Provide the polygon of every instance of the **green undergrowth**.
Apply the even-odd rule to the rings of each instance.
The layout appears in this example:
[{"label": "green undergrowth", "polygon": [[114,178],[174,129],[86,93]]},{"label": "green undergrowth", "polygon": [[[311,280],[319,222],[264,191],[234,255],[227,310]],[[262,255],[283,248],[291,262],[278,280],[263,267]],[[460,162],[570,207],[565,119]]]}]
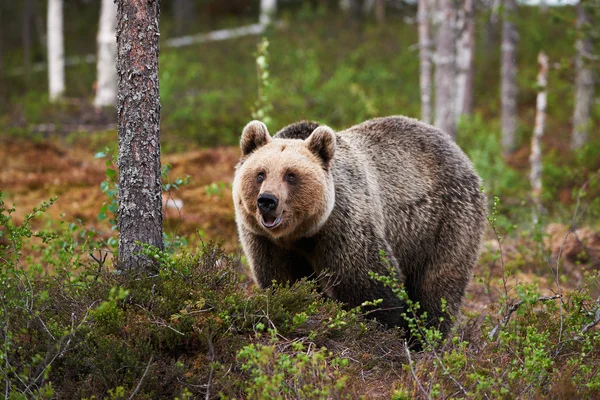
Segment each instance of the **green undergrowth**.
[{"label": "green undergrowth", "polygon": [[[594,301],[600,282],[598,273],[588,273],[578,290],[566,292],[562,298],[543,298],[538,285],[515,282],[515,260],[507,261],[503,274],[505,291],[499,291],[491,282],[500,279],[490,271],[501,262],[497,252],[490,250],[481,256],[482,278],[488,265],[487,294],[494,299],[487,312],[466,312],[445,341],[418,311],[419,306],[408,301],[403,286],[392,275],[372,277],[393,288],[408,304],[407,318],[413,336],[421,342],[422,352],[407,353],[401,331],[387,330],[365,318],[364,310],[345,310],[341,305],[323,297],[314,281],[304,280],[293,285],[277,285],[263,292],[250,285],[239,258],[224,253],[217,244],[204,242],[200,248],[175,254],[147,247],[143,250],[160,265],[154,274],[116,272],[105,256],[110,248],[98,232],[62,220],[57,229],[33,231],[30,222],[44,213],[54,200],[44,203],[16,225],[11,217],[14,210],[4,203],[0,194],[0,391],[10,399],[41,398],[181,398],[260,398],[265,399],[391,397],[396,399],[421,398],[526,398],[579,396],[592,399],[600,395],[600,332],[592,325],[600,316],[600,304]],[[541,265],[544,256],[531,251],[525,256]],[[497,212],[494,208],[490,222],[494,230]]]}]

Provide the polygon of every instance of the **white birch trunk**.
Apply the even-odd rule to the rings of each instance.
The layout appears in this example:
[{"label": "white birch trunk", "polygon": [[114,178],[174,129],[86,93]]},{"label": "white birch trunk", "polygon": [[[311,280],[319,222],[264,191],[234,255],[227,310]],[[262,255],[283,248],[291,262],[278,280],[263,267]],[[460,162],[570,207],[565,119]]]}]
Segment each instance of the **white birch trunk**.
[{"label": "white birch trunk", "polygon": [[458,12],[457,25],[458,41],[457,39],[456,68],[456,85],[455,108],[456,119],[458,120],[462,115],[470,113],[468,103],[473,96],[468,92],[472,91],[472,80],[470,76],[473,66],[474,31],[473,22],[473,0],[465,0],[463,8]]},{"label": "white birch trunk", "polygon": [[116,104],[117,92],[116,51],[116,33],[117,7],[113,0],[102,0],[97,43],[98,54],[97,61],[97,89],[94,104],[97,108]]},{"label": "white birch trunk", "polygon": [[50,101],[54,101],[61,97],[65,90],[64,46],[63,25],[63,0],[48,0],[47,29],[48,53],[48,73],[49,95]]},{"label": "white birch trunk", "polygon": [[455,138],[456,128],[456,120],[454,108],[456,91],[455,86],[456,71],[455,66],[456,36],[455,26],[456,22],[456,8],[454,0],[440,0],[438,5],[440,15],[436,19],[439,24],[435,62],[436,67],[435,72],[435,126]]},{"label": "white birch trunk", "polygon": [[421,119],[426,123],[431,124],[432,120],[432,106],[431,102],[432,92],[432,84],[431,80],[432,76],[431,45],[431,31],[429,9],[429,0],[418,0],[418,21],[419,43],[420,69],[420,87],[421,109]]},{"label": "white birch trunk", "polygon": [[591,38],[584,32],[585,26],[590,23],[590,19],[586,14],[583,2],[580,0],[577,9],[577,25],[579,37],[576,43],[577,56],[576,57],[576,88],[571,147],[575,150],[580,148],[587,142],[592,108],[594,99],[594,87],[595,75],[590,62],[590,56],[593,50]]},{"label": "white birch trunk", "polygon": [[502,148],[505,156],[512,154],[516,150],[517,110],[517,92],[518,92],[516,79],[517,75],[516,58],[516,48],[518,40],[518,34],[515,26],[513,22],[516,12],[516,0],[504,0],[504,7],[502,37],[501,96],[501,102],[502,114],[501,119],[502,141]]},{"label": "white birch trunk", "polygon": [[277,6],[277,0],[260,0],[260,13],[259,22],[263,25],[267,25],[271,23],[272,19],[275,14]]},{"label": "white birch trunk", "polygon": [[547,103],[547,86],[548,64],[548,57],[541,51],[538,56],[539,71],[537,78],[538,93],[536,103],[536,108],[535,125],[531,143],[530,165],[531,169],[530,173],[531,195],[535,206],[534,213],[534,222],[537,222],[538,215],[542,210],[541,200],[542,182],[541,140],[544,132]]}]

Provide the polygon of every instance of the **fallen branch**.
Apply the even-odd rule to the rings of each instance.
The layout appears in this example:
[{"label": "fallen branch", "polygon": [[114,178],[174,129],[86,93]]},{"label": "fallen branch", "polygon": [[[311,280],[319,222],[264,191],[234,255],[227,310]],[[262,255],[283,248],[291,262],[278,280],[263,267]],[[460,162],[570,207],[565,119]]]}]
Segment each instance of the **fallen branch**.
[{"label": "fallen branch", "polygon": [[[508,310],[508,312],[492,330],[489,335],[489,340],[495,340],[499,332],[500,328],[504,327],[509,321],[512,314],[517,311],[520,306],[526,302],[524,300],[520,300],[512,305]],[[539,302],[559,299],[562,298],[562,294],[558,294],[553,296],[542,296],[538,298],[535,302]]]},{"label": "fallen branch", "polygon": [[129,400],[133,399],[141,387],[142,383],[150,368],[151,367],[154,356],[155,355],[151,355],[151,356],[144,372],[137,385],[135,389],[132,393],[129,398]]}]

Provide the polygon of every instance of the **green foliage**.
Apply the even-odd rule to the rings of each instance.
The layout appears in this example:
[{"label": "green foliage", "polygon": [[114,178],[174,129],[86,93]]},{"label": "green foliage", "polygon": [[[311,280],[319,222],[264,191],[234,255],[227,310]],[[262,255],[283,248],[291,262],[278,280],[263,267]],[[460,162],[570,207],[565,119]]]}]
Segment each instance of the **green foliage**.
[{"label": "green foliage", "polygon": [[347,376],[343,376],[337,368],[348,366],[348,360],[343,358],[336,358],[324,348],[307,352],[306,346],[300,341],[291,342],[288,354],[278,347],[279,341],[275,335],[271,338],[271,344],[265,345],[260,344],[256,345],[251,344],[241,349],[238,354],[238,358],[242,361],[241,369],[249,374],[250,380],[244,390],[250,398],[271,399],[280,399],[292,397],[307,399],[338,398],[346,398],[350,396],[342,396]]}]

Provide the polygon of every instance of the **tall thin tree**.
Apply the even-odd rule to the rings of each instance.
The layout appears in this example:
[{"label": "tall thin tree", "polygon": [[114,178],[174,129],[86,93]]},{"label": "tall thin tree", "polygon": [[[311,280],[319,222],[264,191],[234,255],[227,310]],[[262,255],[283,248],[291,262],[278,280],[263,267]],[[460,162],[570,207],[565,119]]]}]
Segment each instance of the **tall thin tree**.
[{"label": "tall thin tree", "polygon": [[260,11],[259,22],[264,25],[271,23],[274,16],[276,12],[277,4],[277,0],[260,0]]},{"label": "tall thin tree", "polygon": [[48,77],[49,93],[50,101],[55,101],[63,95],[65,90],[65,71],[64,48],[63,19],[63,0],[48,0],[47,23]]},{"label": "tall thin tree", "polygon": [[516,148],[516,134],[518,121],[517,106],[517,97],[518,91],[516,78],[517,78],[516,50],[518,42],[518,35],[514,21],[516,17],[517,5],[515,0],[504,0],[502,36],[501,94],[501,112],[502,148],[505,156],[512,154]]},{"label": "tall thin tree", "polygon": [[159,0],[117,0],[117,52],[118,98],[117,112],[119,145],[119,179],[118,210],[119,248],[118,267],[124,271],[135,268],[148,269],[153,267],[153,260],[140,254],[141,249],[139,243],[152,245],[160,249],[164,247],[163,236],[161,199],[160,128],[160,107],[158,69],[159,41]]},{"label": "tall thin tree", "polygon": [[456,40],[456,3],[452,0],[440,0],[438,6],[438,16],[436,19],[439,23],[435,61],[435,126],[447,133],[454,138],[456,133],[456,117],[454,108],[456,91],[455,79],[456,75],[455,62]]},{"label": "tall thin tree", "polygon": [[381,24],[385,22],[386,3],[385,0],[375,0],[374,5],[375,18],[377,22],[377,23]]},{"label": "tall thin tree", "polygon": [[531,168],[530,173],[530,181],[532,192],[532,199],[534,203],[534,211],[533,215],[534,223],[538,222],[538,216],[542,211],[541,195],[542,189],[542,164],[541,141],[544,133],[546,114],[547,103],[548,59],[544,52],[539,52],[538,59],[539,70],[537,80],[538,92],[536,102],[536,108],[535,125],[531,143],[530,164]]},{"label": "tall thin tree", "polygon": [[430,19],[429,10],[429,0],[418,0],[418,22],[419,44],[420,68],[420,88],[421,110],[421,119],[429,125],[432,121],[432,60]]},{"label": "tall thin tree", "polygon": [[473,76],[474,28],[474,18],[473,11],[474,0],[464,0],[461,8],[459,9],[457,21],[457,30],[458,36],[456,58],[456,84],[455,111],[457,119],[464,115],[470,114],[472,109],[473,89]]},{"label": "tall thin tree", "polygon": [[593,53],[592,39],[590,33],[591,25],[591,21],[586,10],[586,0],[580,0],[577,6],[577,29],[578,39],[576,43],[576,82],[575,105],[573,117],[573,124],[571,142],[572,149],[579,149],[587,142],[595,91],[595,74],[591,65],[592,51]]},{"label": "tall thin tree", "polygon": [[117,7],[113,0],[102,0],[101,7],[99,26],[97,37],[97,88],[94,103],[96,107],[110,106],[116,104],[117,79],[116,68],[116,27]]}]

